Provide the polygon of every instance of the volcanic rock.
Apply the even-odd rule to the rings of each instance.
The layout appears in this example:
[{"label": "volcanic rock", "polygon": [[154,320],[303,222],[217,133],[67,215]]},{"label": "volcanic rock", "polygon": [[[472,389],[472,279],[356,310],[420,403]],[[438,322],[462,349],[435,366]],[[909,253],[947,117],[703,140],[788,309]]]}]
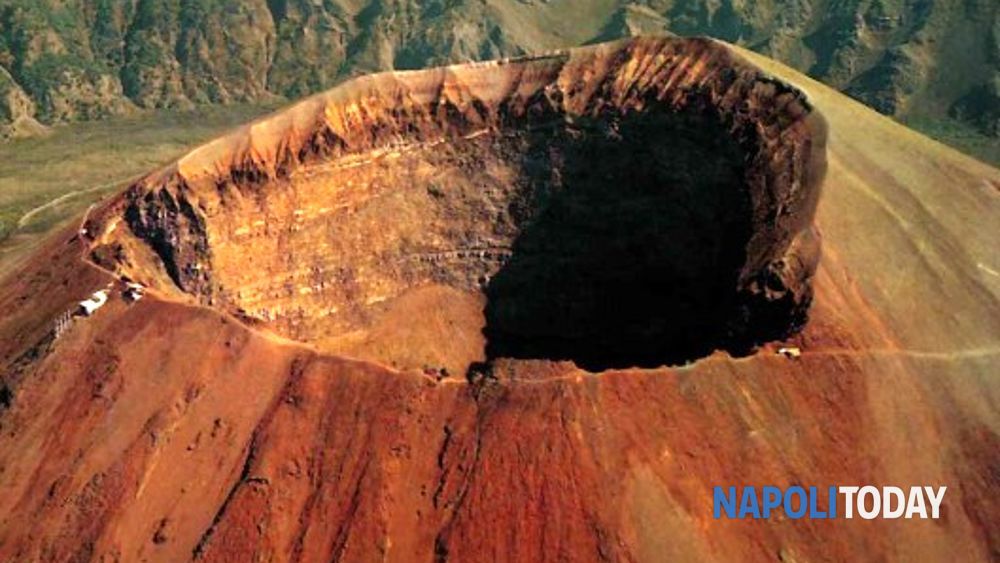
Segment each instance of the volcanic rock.
[{"label": "volcanic rock", "polygon": [[[146,177],[57,237],[0,287],[0,560],[715,560],[992,560],[999,549],[1000,388],[996,385],[1000,305],[997,256],[1000,172],[917,135],[783,66],[721,43],[699,40],[642,39],[527,59],[362,78],[235,132]],[[712,517],[713,486],[947,485],[941,520],[717,520]],[[54,326],[78,301],[111,284],[106,306],[55,335]],[[609,355],[600,343],[643,339],[639,326],[649,326],[670,354],[646,346]],[[150,288],[138,303],[121,299],[124,277]],[[825,154],[829,169],[818,199]]]},{"label": "volcanic rock", "polygon": [[[502,356],[572,361],[594,369],[683,363],[722,348],[742,350],[789,333],[803,323],[811,295],[809,283],[818,259],[818,241],[811,224],[825,165],[825,125],[798,91],[736,60],[726,49],[708,40],[624,42],[533,58],[357,79],[217,141],[136,184],[121,201],[92,217],[87,230],[98,234],[93,255],[103,267],[167,293],[186,292],[198,301],[262,323],[280,335],[329,351],[354,353],[403,368],[440,365],[460,374],[471,363]],[[411,324],[404,337],[397,327]]]}]

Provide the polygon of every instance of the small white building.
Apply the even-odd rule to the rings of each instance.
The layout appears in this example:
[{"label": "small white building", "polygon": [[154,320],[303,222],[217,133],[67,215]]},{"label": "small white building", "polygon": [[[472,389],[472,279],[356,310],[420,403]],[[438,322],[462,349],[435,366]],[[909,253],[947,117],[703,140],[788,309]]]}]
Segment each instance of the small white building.
[{"label": "small white building", "polygon": [[90,316],[108,302],[108,290],[101,290],[94,293],[90,298],[80,302],[79,304],[81,312],[85,316]]},{"label": "small white building", "polygon": [[133,303],[139,301],[144,296],[145,288],[140,284],[133,282],[127,282],[123,295],[126,299],[128,301]]},{"label": "small white building", "polygon": [[791,359],[797,359],[801,357],[801,349],[797,347],[782,347],[777,350],[777,354],[785,357]]}]

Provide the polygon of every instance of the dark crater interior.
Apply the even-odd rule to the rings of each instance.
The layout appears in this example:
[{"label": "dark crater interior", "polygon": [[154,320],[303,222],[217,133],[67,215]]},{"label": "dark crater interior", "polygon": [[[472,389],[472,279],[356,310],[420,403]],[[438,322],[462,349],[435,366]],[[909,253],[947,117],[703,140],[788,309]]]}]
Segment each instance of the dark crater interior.
[{"label": "dark crater interior", "polygon": [[196,201],[167,189],[147,192],[125,209],[125,220],[175,287],[284,335],[334,352],[375,358],[397,366],[448,365],[450,370],[502,358],[570,361],[587,370],[680,365],[724,349],[738,356],[801,327],[809,299],[810,256],[790,263],[786,252],[800,220],[771,188],[786,178],[762,180],[760,137],[735,130],[710,104],[694,103],[680,108],[651,104],[641,108],[613,108],[572,116],[546,105],[529,105],[525,114],[498,114],[496,126],[406,144],[383,152],[363,153],[306,166],[297,174],[262,187],[218,184]]},{"label": "dark crater interior", "polygon": [[509,258],[485,286],[487,357],[567,359],[588,370],[681,364],[732,344],[729,323],[740,305],[736,287],[750,233],[750,200],[744,181],[745,152],[712,115],[657,111],[576,121],[566,126],[540,128],[526,135],[521,155],[524,183],[509,208],[520,227]]}]

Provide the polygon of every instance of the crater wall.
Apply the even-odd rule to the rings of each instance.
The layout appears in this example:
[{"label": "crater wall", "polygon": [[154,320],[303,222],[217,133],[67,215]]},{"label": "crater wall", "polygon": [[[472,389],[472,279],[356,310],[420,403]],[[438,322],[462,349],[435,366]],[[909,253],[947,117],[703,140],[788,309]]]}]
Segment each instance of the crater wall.
[{"label": "crater wall", "polygon": [[760,72],[720,44],[704,39],[640,38],[534,57],[362,77],[235,131],[134,184],[116,203],[90,219],[94,260],[128,278],[228,311],[283,335],[333,352],[366,356],[403,367],[434,366],[463,370],[471,363],[502,357],[574,361],[587,369],[684,363],[722,348],[738,354],[799,328],[805,320],[819,248],[812,221],[825,168],[825,125],[801,92]]}]

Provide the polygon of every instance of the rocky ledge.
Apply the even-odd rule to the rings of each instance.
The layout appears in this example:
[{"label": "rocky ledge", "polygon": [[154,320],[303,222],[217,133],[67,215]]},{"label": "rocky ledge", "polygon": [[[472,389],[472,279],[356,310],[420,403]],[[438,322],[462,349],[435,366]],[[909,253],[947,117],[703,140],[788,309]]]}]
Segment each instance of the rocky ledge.
[{"label": "rocky ledge", "polygon": [[[333,352],[354,353],[401,366],[439,365],[458,370],[497,357],[572,361],[588,369],[685,363],[722,348],[738,354],[801,328],[811,299],[810,281],[819,259],[819,241],[812,224],[825,168],[825,124],[802,92],[760,71],[722,45],[706,39],[640,38],[524,58],[368,76],[352,80],[206,145],[140,181],[88,220],[94,261],[112,271],[168,293],[226,310],[280,334]],[[397,334],[403,319],[407,325],[428,326],[427,333]]]}]

